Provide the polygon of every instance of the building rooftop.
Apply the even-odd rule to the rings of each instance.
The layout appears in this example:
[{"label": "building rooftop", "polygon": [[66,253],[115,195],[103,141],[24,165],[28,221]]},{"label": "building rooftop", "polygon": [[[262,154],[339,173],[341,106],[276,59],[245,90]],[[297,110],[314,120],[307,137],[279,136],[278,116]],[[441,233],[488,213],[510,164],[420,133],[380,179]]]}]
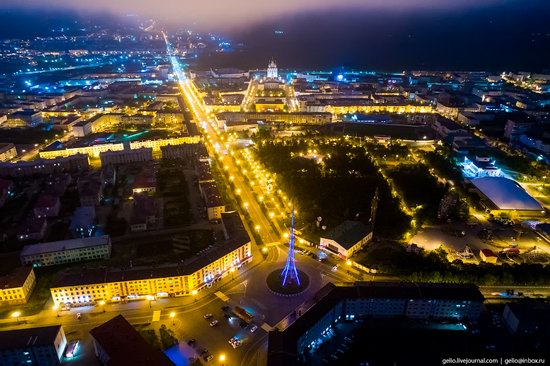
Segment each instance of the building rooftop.
[{"label": "building rooftop", "polygon": [[46,219],[42,218],[38,218],[29,216],[21,223],[17,231],[17,235],[24,235],[33,234],[41,232],[44,228],[46,224]]},{"label": "building rooftop", "polygon": [[229,238],[222,244],[213,246],[190,259],[182,263],[168,265],[155,267],[136,267],[123,269],[115,268],[108,268],[80,269],[78,272],[70,271],[62,273],[54,280],[51,286],[53,288],[60,287],[123,281],[130,281],[149,278],[160,278],[182,276],[191,274],[220,258],[250,242],[250,238],[241,223],[242,230],[235,222],[228,230]]},{"label": "building rooftop", "polygon": [[22,287],[25,282],[32,271],[32,267],[20,267],[10,273],[4,276],[0,277],[0,290],[13,288],[17,288]]},{"label": "building rooftop", "polygon": [[484,177],[471,180],[472,184],[485,196],[489,199],[496,209],[505,210],[525,210],[540,211],[544,210],[541,204],[531,196],[515,181],[504,177]]},{"label": "building rooftop", "polygon": [[298,339],[322,318],[326,314],[340,302],[347,299],[368,298],[391,299],[431,299],[466,300],[483,302],[484,298],[476,285],[414,283],[372,282],[357,282],[352,285],[345,285],[339,286],[329,283],[319,290],[304,306],[299,307],[309,309],[282,331],[276,330],[268,332],[268,365],[293,365],[296,359],[297,345]]},{"label": "building rooftop", "polygon": [[54,206],[59,203],[59,197],[55,195],[51,194],[41,194],[35,203],[34,207],[35,209],[48,208]]},{"label": "building rooftop", "polygon": [[132,187],[134,189],[142,189],[147,188],[156,187],[156,178],[155,174],[151,172],[152,173],[145,173],[138,175],[134,178],[134,181]]},{"label": "building rooftop", "polygon": [[199,182],[200,186],[205,198],[207,208],[208,207],[215,207],[222,206],[223,204],[219,190],[215,182]]},{"label": "building rooftop", "polygon": [[56,338],[61,329],[61,325],[56,325],[54,326],[20,329],[5,331],[0,331],[0,350],[19,348],[25,348],[34,346],[53,345]]},{"label": "building rooftop", "polygon": [[490,249],[484,248],[486,249],[481,249],[480,252],[486,257],[496,257],[496,254]]},{"label": "building rooftop", "polygon": [[120,366],[124,365],[143,366],[156,365],[154,366],[174,365],[162,351],[153,349],[152,347],[122,315],[118,315],[105,323],[91,330],[90,333],[94,339],[106,353],[109,359],[106,364],[108,366]]},{"label": "building rooftop", "polygon": [[351,248],[355,244],[366,236],[372,231],[372,227],[365,225],[361,222],[357,221],[346,220],[326,234],[322,236],[323,238],[330,239],[335,241],[343,247],[347,249]]},{"label": "building rooftop", "polygon": [[110,237],[107,235],[97,237],[93,237],[79,238],[59,241],[42,243],[24,246],[21,252],[21,257],[26,256],[57,252],[65,250],[72,250],[89,247],[93,247],[102,245],[106,245],[110,243]]}]

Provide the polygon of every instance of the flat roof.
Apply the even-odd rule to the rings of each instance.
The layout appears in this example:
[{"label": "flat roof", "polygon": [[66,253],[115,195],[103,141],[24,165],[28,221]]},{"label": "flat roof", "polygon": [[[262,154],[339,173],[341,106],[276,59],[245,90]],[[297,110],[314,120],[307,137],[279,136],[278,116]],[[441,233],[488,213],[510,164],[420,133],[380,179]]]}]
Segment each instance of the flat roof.
[{"label": "flat roof", "polygon": [[542,205],[525,191],[518,183],[510,179],[502,177],[484,177],[471,180],[472,184],[486,197],[487,197],[496,208],[500,210],[520,210],[543,211],[544,209]]},{"label": "flat roof", "polygon": [[20,256],[38,255],[48,253],[57,252],[65,250],[71,250],[104,245],[108,245],[110,242],[110,237],[107,235],[97,237],[92,237],[80,238],[50,242],[29,245],[25,245],[22,250]]},{"label": "flat roof", "polygon": [[328,283],[315,294],[309,302],[313,301],[313,305],[284,330],[275,329],[268,333],[268,365],[292,365],[296,357],[298,339],[339,303],[345,300],[351,300],[361,298],[397,299],[432,299],[484,301],[484,297],[476,286],[472,284],[442,284],[420,283],[388,282],[356,282],[352,285],[346,285],[338,286],[332,283]]},{"label": "flat roof", "polygon": [[5,276],[0,277],[0,290],[4,289],[8,289],[22,287],[25,282],[32,271],[32,267],[20,267]]},{"label": "flat roof", "polygon": [[12,330],[6,331],[0,331],[0,350],[19,348],[26,348],[36,346],[53,345],[56,338],[61,329],[61,325],[55,325],[53,326]]},{"label": "flat roof", "polygon": [[118,315],[105,323],[91,330],[90,333],[94,339],[106,353],[109,359],[106,364],[107,366],[124,365],[144,366],[155,365],[163,366],[174,365],[172,361],[160,350],[155,350],[122,315]]},{"label": "flat roof", "polygon": [[352,246],[372,232],[372,227],[365,225],[361,222],[358,221],[346,220],[323,236],[322,238],[330,239],[335,241],[343,247],[347,249],[351,248]]},{"label": "flat roof", "polygon": [[[246,244],[250,242],[250,238],[243,226],[233,222],[231,227],[227,229],[230,238],[220,245],[216,245],[211,248],[206,250],[182,263],[165,265],[156,267],[136,267],[123,269],[106,267],[64,272],[57,276],[52,283],[51,288],[92,284],[97,284],[113,282],[141,280],[151,278],[161,278],[182,276],[192,274],[209,264]],[[228,216],[222,216],[222,220],[227,220]]]}]

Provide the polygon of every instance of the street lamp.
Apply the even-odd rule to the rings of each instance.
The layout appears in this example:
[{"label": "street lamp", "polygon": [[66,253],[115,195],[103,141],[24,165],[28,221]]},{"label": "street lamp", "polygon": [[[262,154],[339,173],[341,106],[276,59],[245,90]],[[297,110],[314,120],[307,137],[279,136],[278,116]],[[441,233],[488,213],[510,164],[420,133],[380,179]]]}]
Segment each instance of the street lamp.
[{"label": "street lamp", "polygon": [[175,314],[176,316],[175,312],[171,311],[173,312],[170,312],[170,317],[172,320],[172,325],[175,325]]},{"label": "street lamp", "polygon": [[102,308],[102,311],[105,312],[105,308],[104,307],[106,303],[104,300],[101,300],[99,303],[99,304]]},{"label": "street lamp", "polygon": [[21,312],[19,311],[13,311],[15,312],[11,313],[11,317],[16,319],[17,321],[18,324],[19,322],[19,317],[21,316]]},{"label": "street lamp", "polygon": [[147,295],[147,300],[149,300],[149,306],[151,309],[152,305],[152,300],[154,300],[154,296],[150,295]]},{"label": "street lamp", "polygon": [[226,355],[225,354],[221,354],[219,357],[220,364],[221,362],[222,364],[223,365],[226,359]]},{"label": "street lamp", "polygon": [[194,297],[194,301],[196,302],[197,301],[196,297],[197,293],[197,290],[192,290],[192,294]]},{"label": "street lamp", "polygon": [[56,316],[59,317],[59,306],[58,304],[54,304],[52,307],[52,309],[55,313],[56,311]]}]

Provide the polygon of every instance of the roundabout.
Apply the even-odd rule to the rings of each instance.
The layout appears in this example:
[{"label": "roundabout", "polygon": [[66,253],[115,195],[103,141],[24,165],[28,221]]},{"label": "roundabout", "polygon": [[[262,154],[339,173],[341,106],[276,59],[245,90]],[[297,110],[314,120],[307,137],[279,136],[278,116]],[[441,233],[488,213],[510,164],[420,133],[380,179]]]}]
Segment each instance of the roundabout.
[{"label": "roundabout", "polygon": [[304,272],[300,270],[297,270],[298,277],[298,281],[289,281],[283,285],[283,273],[284,269],[280,268],[273,271],[267,276],[266,281],[267,285],[269,289],[276,294],[285,296],[294,295],[301,293],[306,290],[309,286],[309,276]]}]

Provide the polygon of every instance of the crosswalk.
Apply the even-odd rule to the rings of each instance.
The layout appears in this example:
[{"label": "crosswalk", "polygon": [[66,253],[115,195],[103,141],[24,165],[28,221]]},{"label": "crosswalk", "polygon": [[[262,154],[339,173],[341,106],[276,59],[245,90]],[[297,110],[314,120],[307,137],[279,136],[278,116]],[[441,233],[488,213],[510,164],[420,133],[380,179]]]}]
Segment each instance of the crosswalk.
[{"label": "crosswalk", "polygon": [[262,329],[267,332],[271,331],[273,329],[269,324],[265,323],[264,322],[261,326]]},{"label": "crosswalk", "polygon": [[218,292],[215,292],[215,295],[222,300],[222,301],[227,302],[229,301],[229,297],[224,294],[224,293],[220,291],[216,291]]},{"label": "crosswalk", "polygon": [[155,322],[160,320],[161,311],[159,310],[153,312],[152,322]]}]

